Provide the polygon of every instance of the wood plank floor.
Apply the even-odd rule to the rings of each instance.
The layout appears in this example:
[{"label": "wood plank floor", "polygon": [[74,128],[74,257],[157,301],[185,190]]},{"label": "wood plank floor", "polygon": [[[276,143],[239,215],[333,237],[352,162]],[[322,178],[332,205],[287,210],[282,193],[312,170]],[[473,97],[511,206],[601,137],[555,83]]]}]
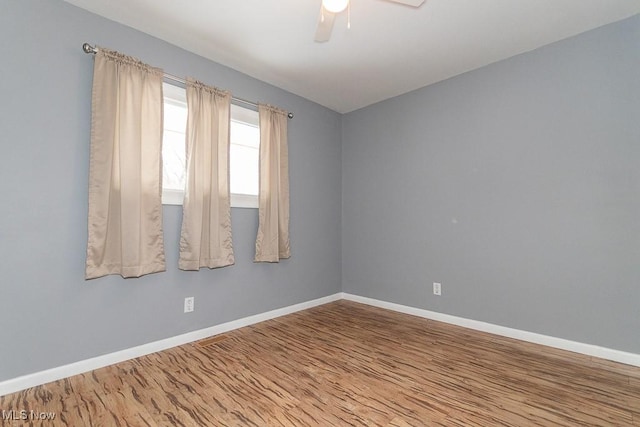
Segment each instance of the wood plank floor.
[{"label": "wood plank floor", "polygon": [[340,301],[237,330],[216,338],[193,343],[6,396],[0,398],[0,408],[7,416],[12,411],[55,412],[55,421],[3,421],[3,426],[31,425],[82,426],[444,426],[640,426],[640,368],[614,363],[345,301]]}]

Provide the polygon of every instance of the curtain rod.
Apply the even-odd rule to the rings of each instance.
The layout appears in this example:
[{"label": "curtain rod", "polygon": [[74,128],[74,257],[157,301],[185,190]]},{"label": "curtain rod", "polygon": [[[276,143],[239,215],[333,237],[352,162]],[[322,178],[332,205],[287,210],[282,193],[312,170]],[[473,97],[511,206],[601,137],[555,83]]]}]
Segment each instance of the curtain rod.
[{"label": "curtain rod", "polygon": [[[182,78],[166,73],[163,74],[165,79],[173,81],[186,85],[186,80]],[[88,54],[95,54],[99,51],[96,47],[92,46],[88,43],[84,43],[82,46],[83,51]],[[247,105],[257,108],[258,104],[241,98],[233,97],[232,98],[233,101]],[[287,112],[288,119],[292,119],[295,115],[291,112]]]}]

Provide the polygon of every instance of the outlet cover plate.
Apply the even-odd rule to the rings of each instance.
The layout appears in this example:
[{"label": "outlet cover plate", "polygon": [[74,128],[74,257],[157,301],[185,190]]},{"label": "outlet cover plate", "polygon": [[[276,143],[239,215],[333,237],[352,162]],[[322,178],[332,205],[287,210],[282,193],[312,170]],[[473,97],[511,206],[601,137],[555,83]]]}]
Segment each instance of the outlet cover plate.
[{"label": "outlet cover plate", "polygon": [[441,295],[441,283],[435,282],[433,284],[433,294],[439,296]]},{"label": "outlet cover plate", "polygon": [[186,297],[184,301],[184,313],[194,312],[194,297]]}]

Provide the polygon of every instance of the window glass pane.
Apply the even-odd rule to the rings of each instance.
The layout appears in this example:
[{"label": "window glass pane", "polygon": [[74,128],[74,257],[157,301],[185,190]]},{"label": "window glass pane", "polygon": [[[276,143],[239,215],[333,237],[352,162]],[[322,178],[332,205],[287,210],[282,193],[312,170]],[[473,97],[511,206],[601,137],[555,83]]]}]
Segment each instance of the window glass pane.
[{"label": "window glass pane", "polygon": [[182,133],[184,135],[186,130],[187,114],[187,109],[186,104],[175,102],[165,101],[164,106],[164,129]]},{"label": "window glass pane", "polygon": [[259,146],[259,128],[256,126],[238,121],[232,120],[231,123],[231,144],[243,145],[257,149]]},{"label": "window glass pane", "polygon": [[259,181],[258,170],[259,152],[257,148],[248,147],[243,145],[232,144],[230,147],[230,185],[231,193],[240,194],[257,195],[258,191]]},{"label": "window glass pane", "polygon": [[177,132],[165,130],[163,136],[163,145],[162,149],[163,161],[163,188],[175,190],[184,190],[186,181],[185,144],[185,136],[184,132]]},{"label": "window glass pane", "polygon": [[232,120],[231,125],[230,168],[230,185],[231,193],[238,194],[243,194],[258,195],[259,179],[259,128],[253,125]]}]

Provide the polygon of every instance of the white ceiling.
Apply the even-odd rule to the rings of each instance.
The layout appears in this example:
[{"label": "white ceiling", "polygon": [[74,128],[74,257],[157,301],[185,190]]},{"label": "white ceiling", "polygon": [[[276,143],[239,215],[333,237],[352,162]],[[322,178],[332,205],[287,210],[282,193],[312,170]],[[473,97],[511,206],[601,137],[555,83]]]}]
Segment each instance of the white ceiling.
[{"label": "white ceiling", "polygon": [[144,32],[318,103],[338,112],[345,113],[571,36],[640,13],[640,0],[429,0],[417,9],[382,0],[351,0],[351,30],[346,29],[346,12],[337,17],[331,40],[326,43],[313,42],[321,0],[65,0],[70,3]]}]

